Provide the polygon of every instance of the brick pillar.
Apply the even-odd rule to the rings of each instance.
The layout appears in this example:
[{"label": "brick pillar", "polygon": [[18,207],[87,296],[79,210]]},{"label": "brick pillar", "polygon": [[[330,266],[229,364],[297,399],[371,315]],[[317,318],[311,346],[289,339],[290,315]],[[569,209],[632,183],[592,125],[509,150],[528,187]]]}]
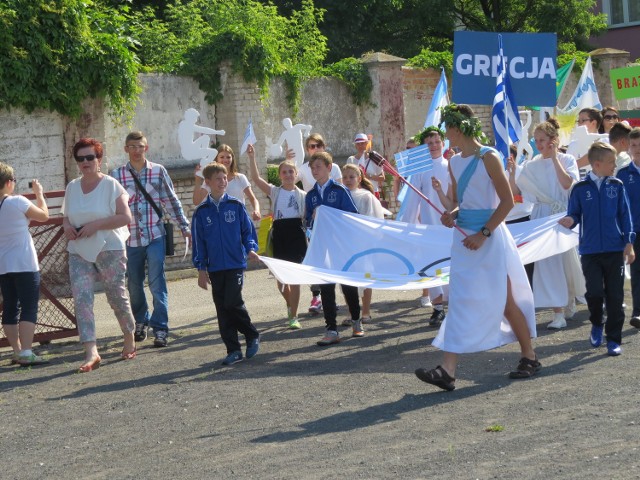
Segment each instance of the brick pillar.
[{"label": "brick pillar", "polygon": [[405,123],[403,89],[403,74],[402,67],[406,60],[401,58],[381,53],[373,53],[363,57],[362,61],[367,67],[372,80],[374,91],[371,97],[379,99],[379,103],[374,108],[374,122],[378,123],[382,136],[382,154],[388,159],[392,159],[394,153],[405,149]]},{"label": "brick pillar", "polygon": [[619,104],[614,95],[610,80],[610,70],[625,67],[630,59],[630,54],[626,51],[609,48],[602,48],[590,52],[593,61],[598,64],[593,68],[596,86],[598,86],[598,96],[603,107],[610,106],[619,107]]},{"label": "brick pillar", "polygon": [[[249,159],[245,154],[239,155],[248,123],[251,118],[258,143],[256,147],[256,158],[261,176],[267,180],[267,148],[265,134],[265,122],[259,88],[255,83],[246,83],[241,75],[233,72],[229,64],[225,63],[221,66],[222,89],[223,97],[216,105],[216,128],[225,130],[225,136],[219,138],[219,142],[228,144],[234,150],[239,172],[244,174],[250,179]],[[252,189],[259,201],[262,215],[268,215],[270,211],[269,199],[252,183]]]},{"label": "brick pillar", "polygon": [[[104,155],[105,159],[109,154],[109,148],[116,148],[105,144],[103,140],[105,137],[105,119],[108,114],[105,108],[104,101],[100,99],[87,99],[82,102],[82,114],[76,119],[65,117],[65,121],[63,134],[64,142],[63,148],[64,156],[65,184],[78,177],[78,168],[72,154],[74,144],[81,138],[86,137],[92,137],[97,139],[103,141]],[[103,163],[103,171],[107,172],[111,168]]]}]

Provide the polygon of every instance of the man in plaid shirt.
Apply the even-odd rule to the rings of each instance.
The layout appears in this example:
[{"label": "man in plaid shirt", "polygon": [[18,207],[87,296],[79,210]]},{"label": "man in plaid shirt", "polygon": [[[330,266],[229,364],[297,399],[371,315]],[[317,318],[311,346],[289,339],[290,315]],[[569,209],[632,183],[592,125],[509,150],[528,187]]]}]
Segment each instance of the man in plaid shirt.
[{"label": "man in plaid shirt", "polygon": [[[165,274],[165,231],[162,219],[140,191],[133,177],[134,174],[149,195],[160,209],[164,208],[174,222],[178,224],[184,238],[190,238],[189,222],[185,216],[180,202],[174,191],[172,182],[165,168],[146,159],[148,147],[147,141],[142,132],[136,130],[127,135],[124,149],[129,154],[129,163],[112,171],[111,175],[119,181],[129,194],[129,205],[132,215],[132,221],[128,226],[130,234],[127,244],[127,265],[128,287],[132,308],[136,323],[135,340],[139,343],[147,338],[147,327],[152,327],[155,337],[154,346],[163,347],[167,345],[168,327],[168,298]],[[148,285],[153,298],[153,313],[150,314],[144,291],[145,263],[148,267]]]}]

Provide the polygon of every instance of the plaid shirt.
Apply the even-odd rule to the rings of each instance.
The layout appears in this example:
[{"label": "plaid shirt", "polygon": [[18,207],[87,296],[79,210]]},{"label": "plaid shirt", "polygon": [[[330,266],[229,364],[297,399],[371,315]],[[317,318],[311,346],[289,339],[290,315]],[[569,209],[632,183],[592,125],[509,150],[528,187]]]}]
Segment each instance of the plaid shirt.
[{"label": "plaid shirt", "polygon": [[[132,176],[131,170],[135,171],[129,161],[127,164],[111,172],[112,176],[121,183],[129,195],[129,205],[132,215],[132,221],[128,226],[130,233],[127,245],[131,247],[147,246],[153,240],[165,235],[162,217],[159,217],[152,205],[148,202],[139,190]],[[181,203],[174,191],[172,182],[166,170],[162,165],[153,163],[147,160],[141,171],[137,173],[138,179],[159,208],[164,209],[173,220],[180,228],[183,233],[189,233],[189,223],[184,214]]]}]

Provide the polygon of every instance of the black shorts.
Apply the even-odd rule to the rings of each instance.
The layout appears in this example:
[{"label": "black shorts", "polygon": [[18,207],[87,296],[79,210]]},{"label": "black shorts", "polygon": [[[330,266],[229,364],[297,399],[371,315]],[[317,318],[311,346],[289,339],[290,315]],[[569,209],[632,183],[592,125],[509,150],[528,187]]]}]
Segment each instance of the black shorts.
[{"label": "black shorts", "polygon": [[288,261],[296,263],[301,263],[306,253],[307,247],[307,241],[301,218],[289,218],[287,219],[281,219],[273,221],[273,228],[272,235],[274,258]]},{"label": "black shorts", "polygon": [[18,320],[36,323],[39,303],[40,275],[39,271],[33,272],[13,272],[0,275],[0,286],[4,303],[2,315],[2,324],[13,325],[18,324]]}]

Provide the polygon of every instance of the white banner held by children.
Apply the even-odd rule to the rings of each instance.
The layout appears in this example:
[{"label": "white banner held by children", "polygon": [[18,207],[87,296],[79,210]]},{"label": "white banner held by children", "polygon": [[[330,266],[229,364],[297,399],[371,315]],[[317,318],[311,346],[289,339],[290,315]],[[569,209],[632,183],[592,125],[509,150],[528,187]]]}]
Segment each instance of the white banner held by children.
[{"label": "white banner held by children", "polygon": [[[312,284],[335,283],[379,289],[394,289],[398,290],[430,288],[448,283],[449,263],[453,230],[443,226],[419,225],[361,216],[322,206],[317,209],[311,240],[303,265],[270,258],[260,257],[277,279],[283,284]],[[516,240],[523,263],[528,263],[569,250],[578,244],[578,234],[557,224],[563,213],[551,217],[510,225],[509,229]]]}]

